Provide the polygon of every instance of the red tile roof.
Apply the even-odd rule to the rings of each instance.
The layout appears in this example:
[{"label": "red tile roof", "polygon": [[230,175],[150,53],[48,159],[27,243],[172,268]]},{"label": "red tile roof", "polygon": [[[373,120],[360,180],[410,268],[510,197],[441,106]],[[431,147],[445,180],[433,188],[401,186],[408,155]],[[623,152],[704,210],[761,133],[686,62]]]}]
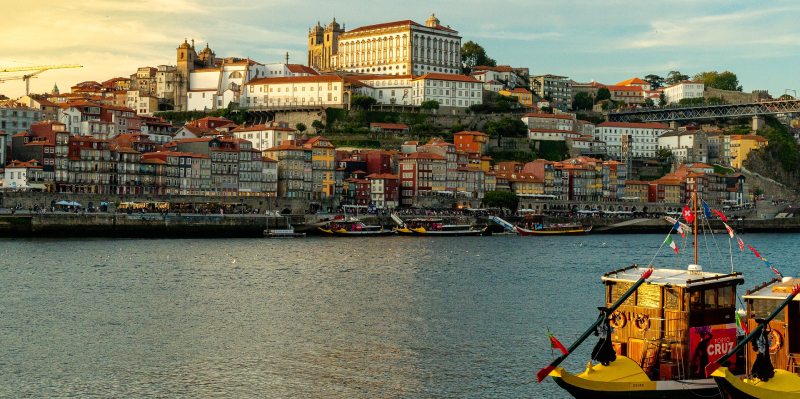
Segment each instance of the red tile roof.
[{"label": "red tile roof", "polygon": [[304,65],[298,64],[287,64],[287,69],[292,73],[306,73],[312,75],[320,75],[317,71],[310,67]]},{"label": "red tile roof", "polygon": [[399,123],[370,123],[370,128],[376,127],[377,128],[387,129],[392,130],[404,130],[409,129],[409,126],[405,124]]},{"label": "red tile roof", "polygon": [[487,134],[479,131],[461,131],[454,134],[456,135],[460,135],[479,136],[488,136]]},{"label": "red tile roof", "polygon": [[436,154],[430,153],[426,153],[414,152],[416,153],[412,153],[404,155],[401,159],[401,160],[408,159],[422,159],[439,160],[443,160],[447,159],[443,156]]},{"label": "red tile roof", "polygon": [[668,125],[657,123],[643,123],[621,122],[603,122],[596,126],[599,127],[605,127],[628,128],[636,128],[659,129],[669,129]]},{"label": "red tile roof", "polygon": [[371,30],[401,26],[423,26],[411,20],[401,20],[399,21],[389,22],[385,23],[369,25],[364,26],[356,28],[352,30],[345,32],[345,34],[353,33]]},{"label": "red tile roof", "polygon": [[312,76],[304,76],[282,77],[269,77],[253,79],[246,83],[246,85],[278,84],[297,83],[303,83],[342,82],[345,80],[341,77],[336,75],[316,75]]}]

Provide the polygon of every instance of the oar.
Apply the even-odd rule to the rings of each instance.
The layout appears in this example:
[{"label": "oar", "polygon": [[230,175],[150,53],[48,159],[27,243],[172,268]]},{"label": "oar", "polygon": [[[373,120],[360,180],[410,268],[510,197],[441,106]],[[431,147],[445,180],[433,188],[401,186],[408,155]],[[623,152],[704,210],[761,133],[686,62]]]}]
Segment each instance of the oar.
[{"label": "oar", "polygon": [[730,351],[716,361],[708,364],[705,369],[707,378],[708,377],[723,364],[722,363],[726,361],[738,351],[744,347],[750,341],[773,319],[800,293],[800,284],[796,284],[793,288],[792,292],[790,294],[767,318],[760,322],[756,328],[749,334],[737,345]]},{"label": "oar", "polygon": [[647,278],[649,278],[653,271],[652,266],[646,270],[636,282],[609,308],[606,310],[605,315],[598,318],[578,339],[578,340],[569,347],[566,354],[563,354],[555,359],[547,366],[537,372],[537,379],[539,383],[564,360],[570,354],[589,337],[604,320],[603,319],[615,311],[620,306],[624,303],[625,300],[637,290],[639,286],[643,284]]}]

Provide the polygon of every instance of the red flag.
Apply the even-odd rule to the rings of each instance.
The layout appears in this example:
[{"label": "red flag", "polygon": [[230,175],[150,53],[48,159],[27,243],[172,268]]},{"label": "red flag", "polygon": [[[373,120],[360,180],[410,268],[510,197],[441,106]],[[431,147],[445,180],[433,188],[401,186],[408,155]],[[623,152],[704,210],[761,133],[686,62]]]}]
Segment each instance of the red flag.
[{"label": "red flag", "polygon": [[551,344],[551,348],[558,349],[565,355],[569,353],[569,352],[565,346],[553,335],[549,333],[548,332],[548,336],[550,340]]},{"label": "red flag", "polygon": [[726,222],[728,221],[728,218],[721,212],[717,210],[713,209],[712,208],[712,212],[716,215],[722,220]]},{"label": "red flag", "polygon": [[695,216],[691,210],[688,205],[685,205],[683,209],[682,215],[684,219],[685,219],[687,223],[693,223]]},{"label": "red flag", "polygon": [[730,238],[733,238],[734,236],[734,231],[730,226],[723,222],[723,224],[726,229],[728,234],[729,234]]},{"label": "red flag", "polygon": [[738,245],[740,251],[744,251],[745,244],[741,238],[737,237]]},{"label": "red flag", "polygon": [[747,245],[748,249],[753,252],[753,253],[757,258],[761,259],[761,256],[759,252],[753,247],[749,245]]}]

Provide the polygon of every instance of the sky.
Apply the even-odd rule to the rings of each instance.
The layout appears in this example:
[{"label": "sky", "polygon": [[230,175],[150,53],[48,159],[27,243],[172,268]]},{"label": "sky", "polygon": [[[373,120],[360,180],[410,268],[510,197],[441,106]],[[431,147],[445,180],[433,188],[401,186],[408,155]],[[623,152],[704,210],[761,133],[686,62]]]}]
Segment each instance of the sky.
[{"label": "sky", "polygon": [[[282,62],[287,51],[292,63],[306,63],[308,28],[319,21],[325,25],[334,17],[349,30],[364,25],[408,19],[423,23],[431,13],[460,33],[463,42],[471,40],[481,44],[497,63],[529,68],[532,74],[556,73],[584,83],[593,80],[608,84],[651,74],[665,76],[674,69],[691,76],[702,71],[729,70],[737,74],[745,91],[767,88],[774,97],[800,89],[800,24],[796,23],[800,2],[789,0],[760,1],[692,0],[651,1],[593,0],[503,0],[492,2],[473,0],[418,1],[298,0],[215,1],[195,0],[86,0],[80,1],[0,0],[0,7],[14,15],[0,23],[0,67],[64,64],[81,64],[83,68],[46,71],[31,81],[31,92],[49,92],[56,83],[63,93],[74,83],[89,80],[101,81],[114,77],[132,75],[139,66],[175,65],[175,49],[185,38],[194,39],[198,50],[208,42],[218,57],[247,57],[263,63]],[[24,85],[20,79],[0,83],[0,93],[14,98],[24,94]],[[22,75],[18,72],[0,74],[0,78]]]}]

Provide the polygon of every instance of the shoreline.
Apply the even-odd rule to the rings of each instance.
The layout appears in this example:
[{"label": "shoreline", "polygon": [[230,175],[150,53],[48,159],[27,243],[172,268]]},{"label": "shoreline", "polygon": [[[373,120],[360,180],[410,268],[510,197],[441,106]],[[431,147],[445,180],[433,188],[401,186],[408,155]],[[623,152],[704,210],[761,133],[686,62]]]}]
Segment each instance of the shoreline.
[{"label": "shoreline", "polygon": [[[0,237],[34,238],[39,237],[88,237],[111,238],[233,238],[262,237],[265,228],[285,228],[288,220],[299,232],[314,232],[314,224],[320,220],[321,215],[300,215],[272,216],[245,214],[161,214],[155,213],[137,214],[107,213],[20,213],[16,214],[0,214]],[[593,226],[592,235],[601,234],[663,234],[670,230],[670,224],[661,218],[631,218],[625,219],[603,218],[554,218],[551,223],[580,223]],[[777,218],[773,219],[732,219],[728,224],[738,232],[759,233],[800,233],[800,218]],[[502,233],[502,228],[484,217],[450,216],[454,222],[489,226],[492,233]],[[363,220],[388,226],[394,225],[388,216],[366,216]],[[725,233],[725,229],[720,220],[712,220],[709,227],[716,232]],[[519,218],[509,218],[512,223]]]}]

